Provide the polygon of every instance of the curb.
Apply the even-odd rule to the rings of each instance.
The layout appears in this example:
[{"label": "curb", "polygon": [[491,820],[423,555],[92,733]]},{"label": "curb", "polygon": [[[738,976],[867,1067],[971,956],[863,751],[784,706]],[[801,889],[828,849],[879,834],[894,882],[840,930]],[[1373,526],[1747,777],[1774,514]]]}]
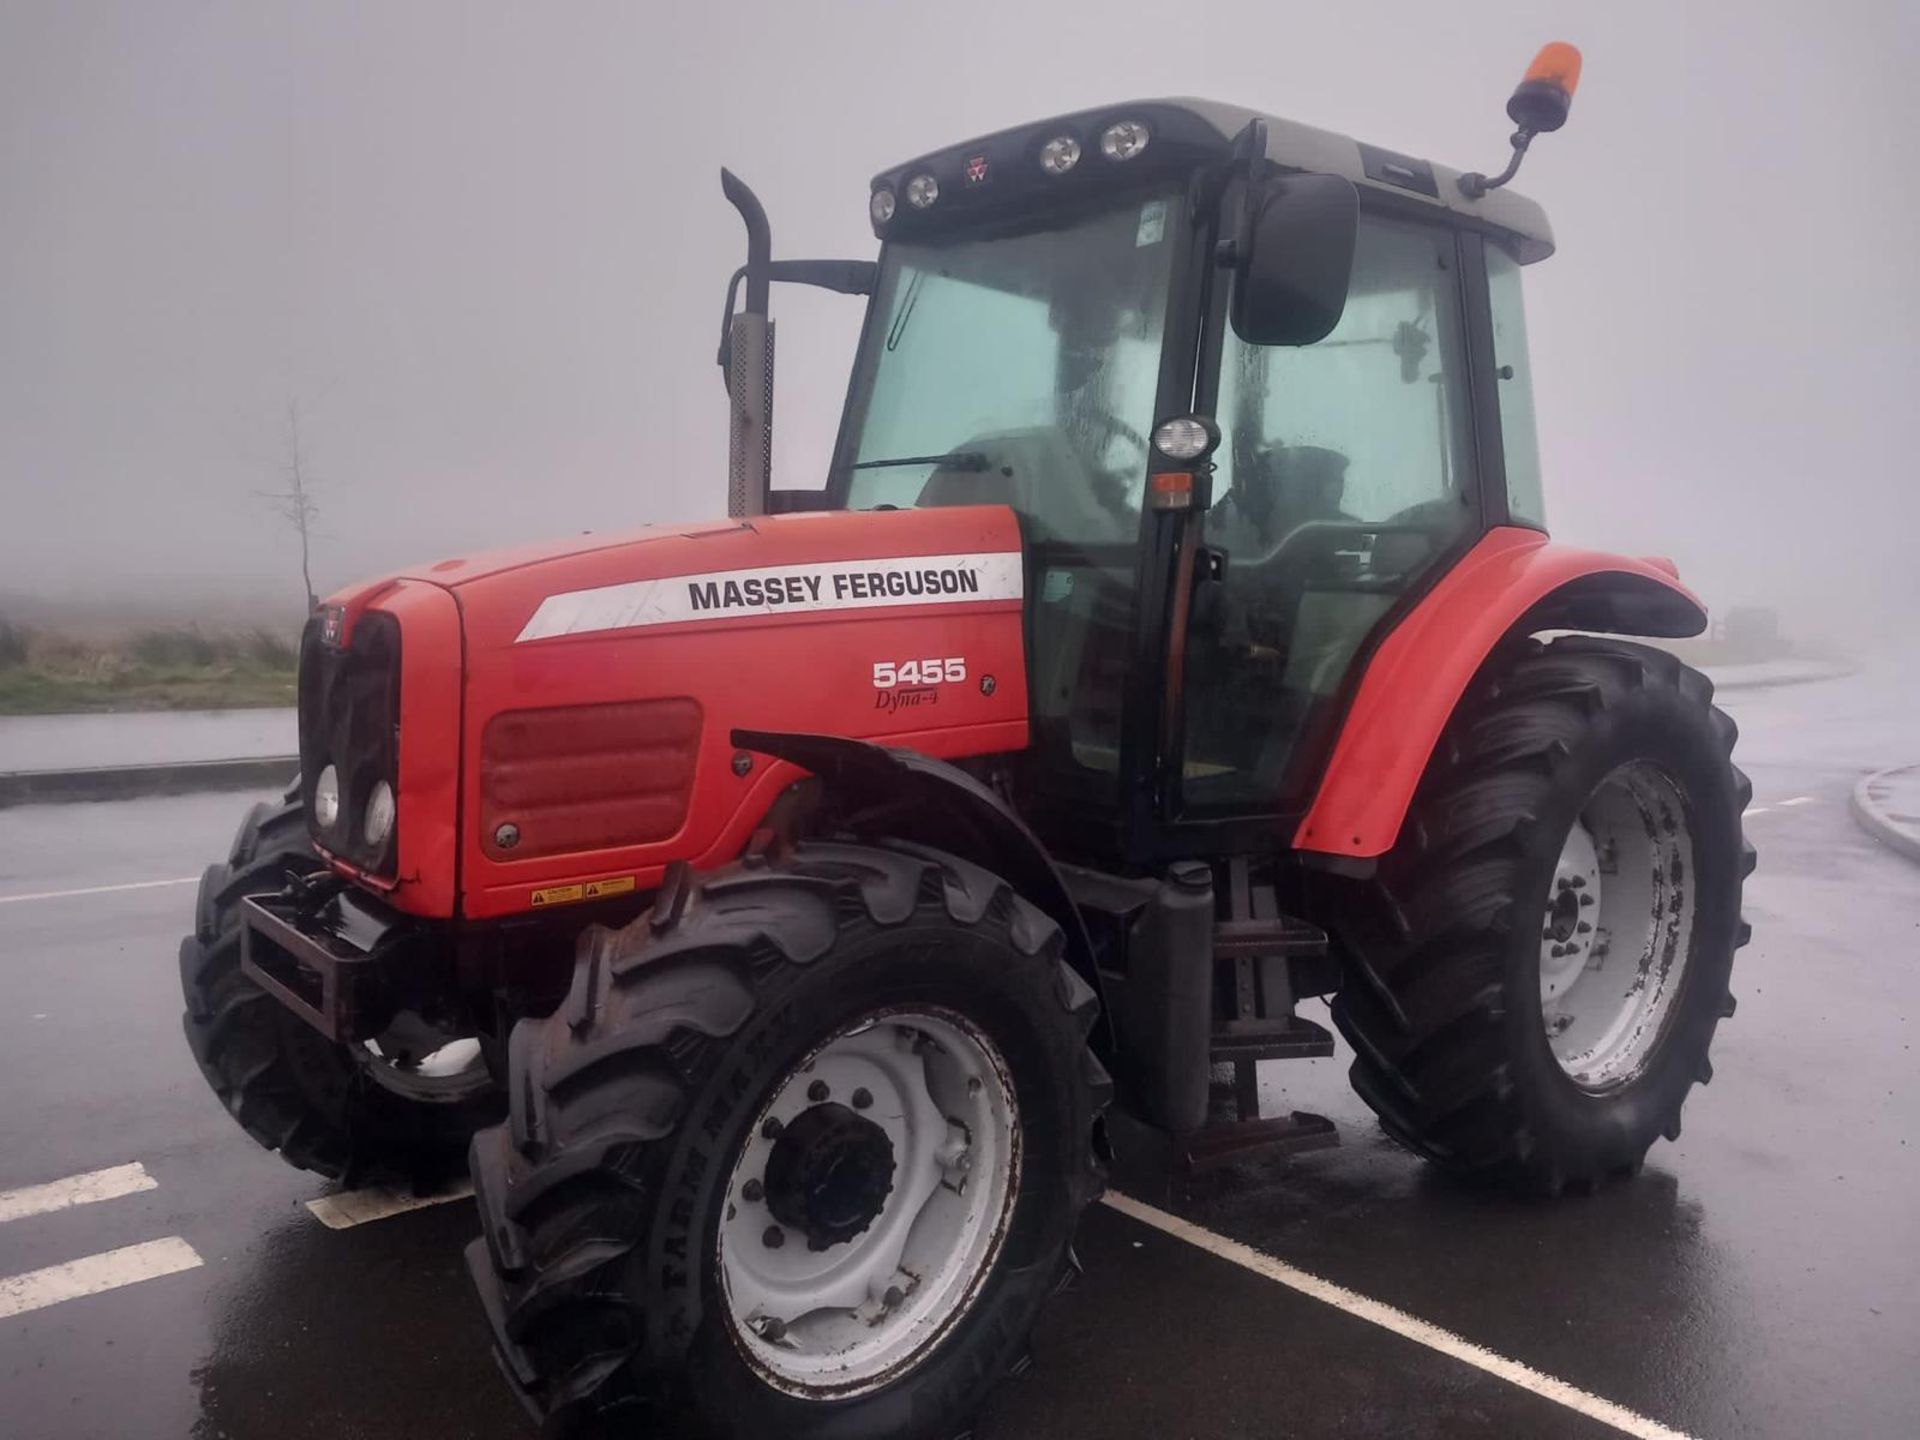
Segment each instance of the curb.
[{"label": "curb", "polygon": [[[1811,661],[1794,670],[1782,670],[1770,675],[1741,676],[1737,673],[1726,679],[1715,673],[1714,667],[1702,667],[1704,673],[1713,681],[1716,692],[1780,688],[1846,678],[1858,673],[1858,666],[1839,662],[1819,662]],[[1742,667],[1723,667],[1737,671]]]},{"label": "curb", "polygon": [[1920,765],[1905,765],[1869,774],[1858,782],[1851,793],[1850,808],[1858,824],[1872,836],[1909,860],[1920,865],[1920,824],[1907,826],[1894,818],[1872,793],[1876,786],[1893,778],[1920,770]]},{"label": "curb", "polygon": [[0,808],[21,804],[111,800],[202,792],[284,787],[299,767],[298,756],[273,756],[256,758],[62,770],[0,772]]}]

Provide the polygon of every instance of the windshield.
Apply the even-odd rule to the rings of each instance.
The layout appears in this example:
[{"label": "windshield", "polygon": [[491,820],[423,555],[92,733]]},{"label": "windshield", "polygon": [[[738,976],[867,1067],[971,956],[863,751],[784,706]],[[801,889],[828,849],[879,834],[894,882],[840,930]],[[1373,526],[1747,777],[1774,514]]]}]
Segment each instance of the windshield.
[{"label": "windshield", "polygon": [[1083,544],[1133,540],[1137,527],[1167,305],[1176,200],[1160,193],[1126,202],[1043,232],[890,246],[855,376],[849,429],[833,484],[849,509],[1004,503],[1022,513],[1030,538]]}]

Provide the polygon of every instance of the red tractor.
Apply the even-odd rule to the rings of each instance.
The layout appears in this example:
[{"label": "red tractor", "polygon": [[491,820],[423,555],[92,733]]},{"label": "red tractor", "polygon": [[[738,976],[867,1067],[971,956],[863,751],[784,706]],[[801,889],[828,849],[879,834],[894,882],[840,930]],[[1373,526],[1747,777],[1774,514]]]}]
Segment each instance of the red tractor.
[{"label": "red tractor", "polygon": [[[180,956],[192,1053],[243,1129],[294,1164],[331,1176],[470,1158],[484,1232],[468,1256],[506,1375],[548,1424],[642,1428],[659,1412],[726,1436],[945,1436],[1017,1359],[1115,1147],[1189,1167],[1332,1139],[1316,1116],[1258,1117],[1255,1063],[1333,1051],[1298,1000],[1323,995],[1354,1053],[1351,1081],[1395,1139],[1450,1170],[1553,1194],[1633,1173],[1702,1080],[1740,943],[1746,784],[1708,682],[1664,651],[1612,636],[1687,637],[1707,619],[1670,564],[1558,546],[1544,531],[1519,274],[1554,248],[1541,210],[1503,187],[1533,135],[1565,120],[1578,54],[1550,46],[1513,99],[1514,163],[1491,180],[1226,105],[1180,100],[1115,105],[999,132],[883,172],[869,192],[879,261],[773,261],[760,205],[727,175],[750,236],[721,348],[733,402],[732,518],[446,560],[337,593],[308,625],[299,665],[301,777],[282,808],[259,807],[204,882]],[[816,490],[769,486],[773,282],[815,284],[865,298],[865,321],[832,465]]]}]

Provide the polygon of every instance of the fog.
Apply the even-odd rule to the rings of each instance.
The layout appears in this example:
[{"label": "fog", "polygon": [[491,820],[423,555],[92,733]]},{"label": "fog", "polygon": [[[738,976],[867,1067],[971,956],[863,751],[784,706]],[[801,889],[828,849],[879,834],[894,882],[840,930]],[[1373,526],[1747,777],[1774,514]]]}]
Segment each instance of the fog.
[{"label": "fog", "polygon": [[[1802,630],[1899,632],[1919,599],[1914,410],[1920,386],[1920,286],[1913,273],[1920,11],[1907,0],[1811,5],[1491,2],[1432,5],[1017,3],[472,4],[0,3],[0,597],[194,612],[299,600],[295,542],[259,492],[280,487],[291,402],[320,511],[314,566],[319,586],[482,545],[724,511],[726,408],[713,358],[723,287],[744,246],[716,179],[723,162],[752,182],[772,213],[776,255],[871,255],[867,177],[918,152],[1052,113],[1139,95],[1209,94],[1465,168],[1497,169],[1507,154],[1503,101],[1538,43],[1564,37],[1584,47],[1586,72],[1568,129],[1538,142],[1517,184],[1553,216],[1560,253],[1527,273],[1551,526],[1563,540],[1673,557],[1711,603],[1776,602]],[[840,402],[855,302],[780,295],[779,461],[788,484],[820,467]]]}]

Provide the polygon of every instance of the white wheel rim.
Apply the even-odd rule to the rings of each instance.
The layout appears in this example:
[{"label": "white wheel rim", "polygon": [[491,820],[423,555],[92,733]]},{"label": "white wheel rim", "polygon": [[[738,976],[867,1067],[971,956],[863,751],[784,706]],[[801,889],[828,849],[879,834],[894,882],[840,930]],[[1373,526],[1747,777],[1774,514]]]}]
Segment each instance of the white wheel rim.
[{"label": "white wheel rim", "polygon": [[1548,893],[1540,947],[1539,974],[1542,1016],[1551,1049],[1562,1070],[1581,1088],[1598,1094],[1628,1084],[1644,1073],[1665,1034],[1690,956],[1697,889],[1690,822],[1678,789],[1662,771],[1642,761],[1616,769],[1595,788],[1564,843]]},{"label": "white wheel rim", "polygon": [[[783,1080],[755,1119],[729,1178],[717,1243],[727,1322],[739,1351],[763,1378],[780,1390],[810,1399],[844,1398],[887,1386],[921,1362],[969,1308],[998,1257],[1020,1187],[1020,1128],[1012,1084],[996,1047],[965,1018],[945,1010],[905,1009],[871,1015],[833,1035]],[[818,1135],[823,1124],[864,1149],[844,1166],[872,1194],[878,1141],[849,1117],[884,1134],[893,1162],[886,1193],[863,1228],[846,1239],[816,1229],[813,1239],[795,1222],[795,1187],[769,1194],[768,1171],[791,1176],[799,1163],[793,1135]]]}]

